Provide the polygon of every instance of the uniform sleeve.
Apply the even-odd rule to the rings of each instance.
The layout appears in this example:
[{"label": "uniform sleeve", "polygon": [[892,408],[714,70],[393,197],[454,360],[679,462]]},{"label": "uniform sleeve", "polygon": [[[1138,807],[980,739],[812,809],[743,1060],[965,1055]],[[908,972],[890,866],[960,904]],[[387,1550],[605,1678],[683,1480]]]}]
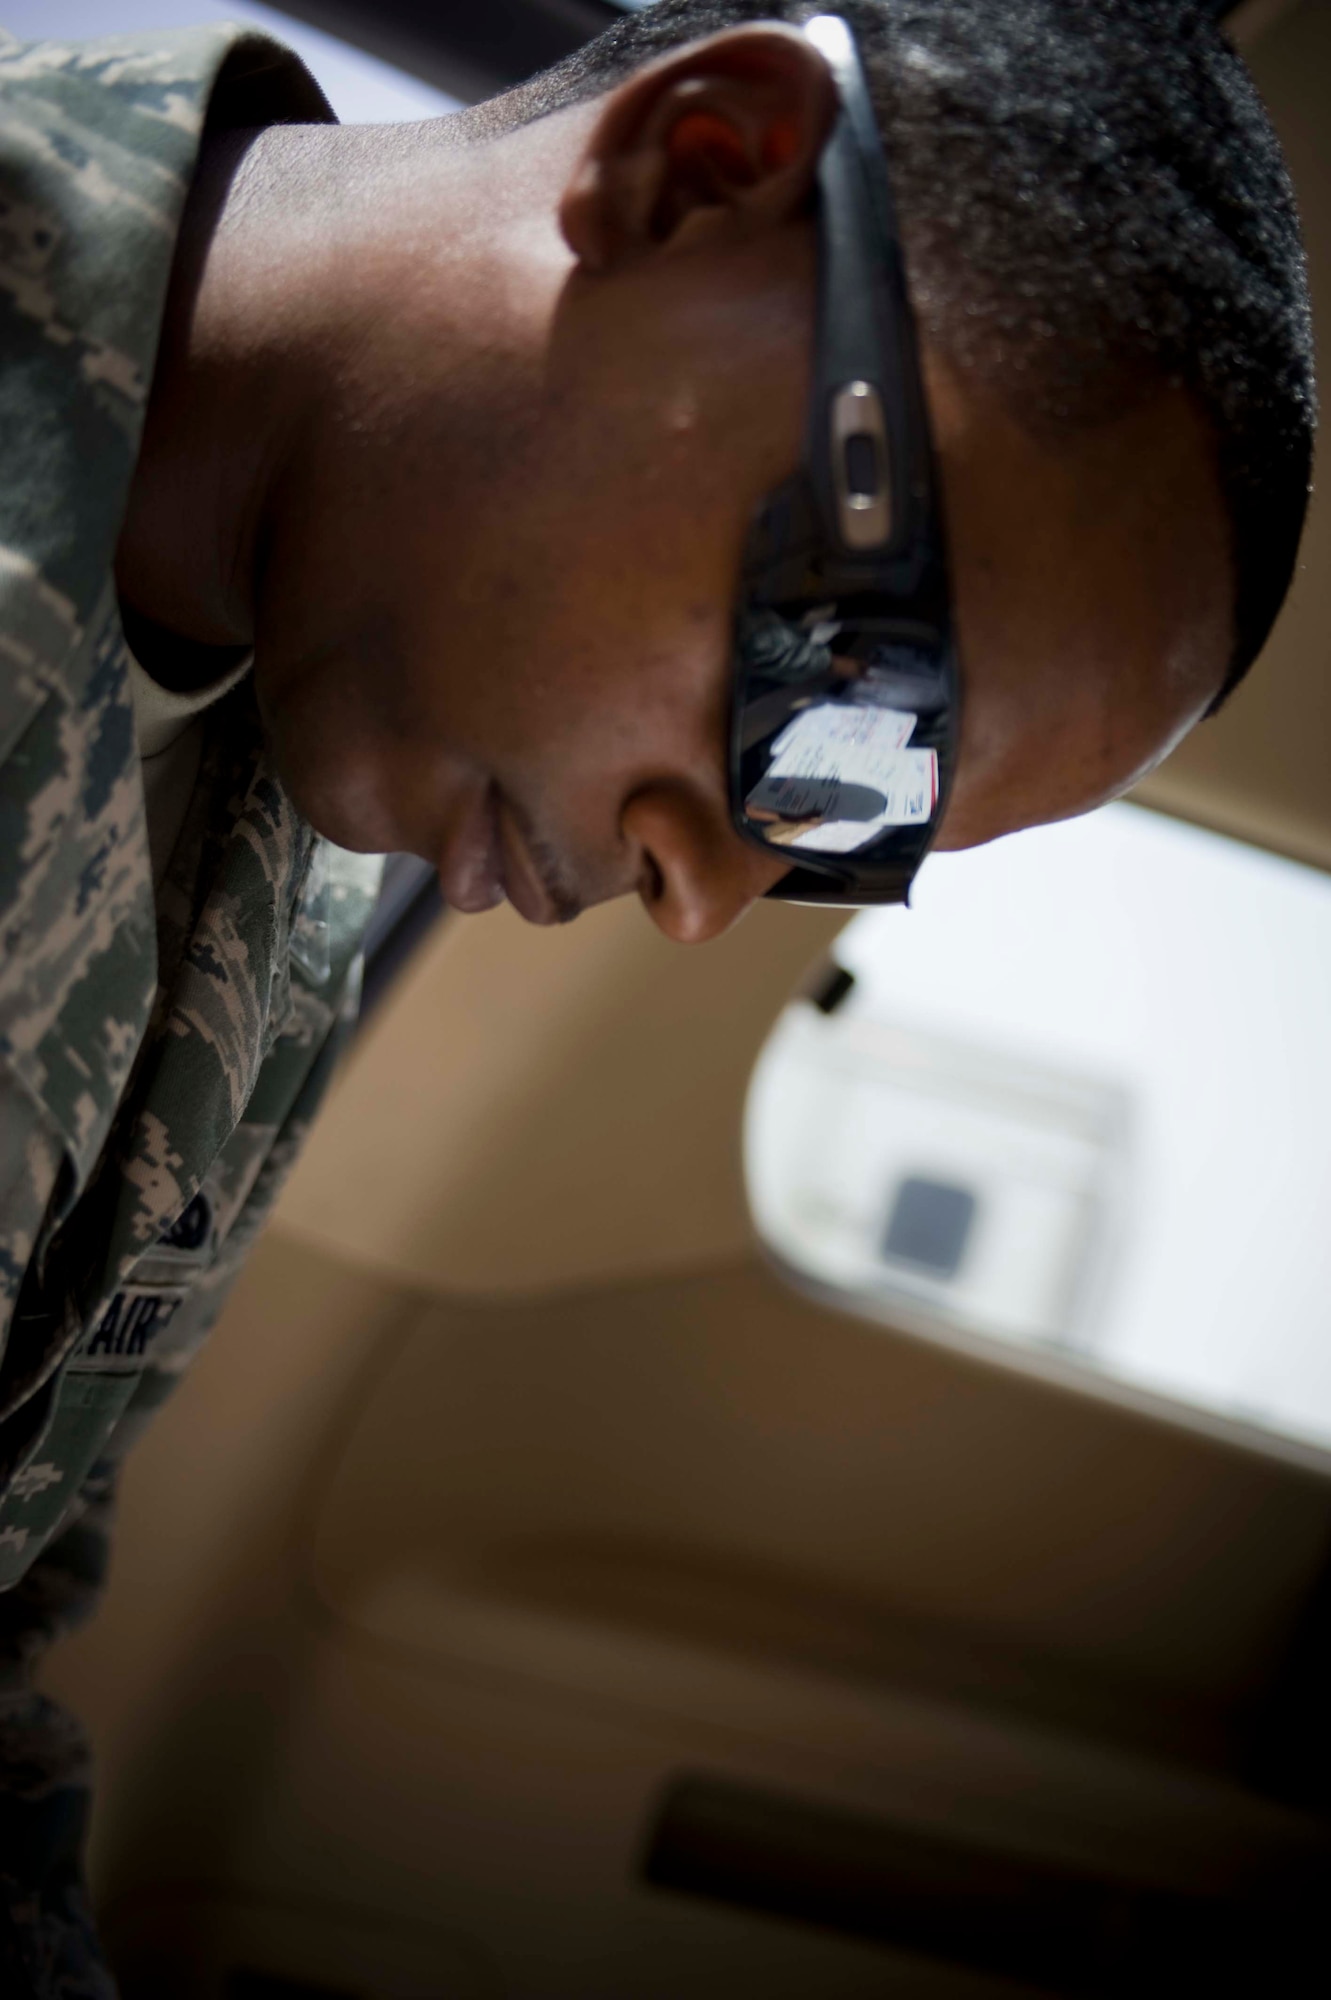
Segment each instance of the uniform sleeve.
[{"label": "uniform sleeve", "polygon": [[75,1517],[13,1588],[0,1594],[0,1990],[7,2000],[115,2000],[116,1987],[100,1953],[83,1875],[83,1853],[90,1803],[90,1758],[85,1735],[74,1717],[31,1686],[32,1668],[54,1638],[82,1621],[94,1608],[107,1564],[114,1469],[105,1462],[93,1468],[80,1493]]},{"label": "uniform sleeve", "polygon": [[[114,2000],[115,1986],[101,1959],[83,1882],[81,1860],[89,1803],[87,1745],[77,1721],[31,1687],[31,1667],[55,1636],[79,1622],[93,1606],[106,1566],[111,1469],[98,1466],[83,1485],[71,1524],[12,1590],[0,1591],[0,1991],[9,1999]],[[21,1087],[0,1068],[0,1390],[8,1381],[6,1430],[41,1427],[46,1399],[23,1394],[21,1366],[8,1341],[20,1287],[59,1177],[62,1148]],[[0,1483],[0,1504],[11,1495],[14,1476]]]},{"label": "uniform sleeve", "polygon": [[[0,1993],[4,2000],[116,2000],[116,1987],[100,1953],[83,1876],[83,1853],[90,1802],[90,1759],[85,1737],[76,1719],[35,1689],[34,1680],[48,1646],[94,1611],[109,1563],[113,1497],[120,1461],[168,1395],[222,1308],[305,1138],[322,1095],[354,1025],[359,992],[358,962],[345,982],[332,1022],[294,1091],[282,1090],[283,1114],[276,1128],[263,1128],[263,1160],[222,1254],[188,1304],[189,1334],[167,1368],[147,1365],[104,1453],[61,1513],[62,1525],[12,1587],[0,1591]],[[27,1468],[38,1503],[42,1474],[57,1471],[55,1464]]]},{"label": "uniform sleeve", "polygon": [[32,1325],[23,1318],[20,1301],[33,1253],[60,1181],[66,1154],[45,1117],[10,1073],[0,1064],[0,1572],[19,1550],[21,1531],[4,1521],[4,1512],[22,1475],[23,1462],[47,1425],[51,1397],[43,1365],[45,1341],[31,1339]]},{"label": "uniform sleeve", "polygon": [[17,1297],[55,1186],[61,1162],[61,1147],[45,1118],[19,1084],[0,1065],[0,1414],[4,1409],[4,1360]]}]

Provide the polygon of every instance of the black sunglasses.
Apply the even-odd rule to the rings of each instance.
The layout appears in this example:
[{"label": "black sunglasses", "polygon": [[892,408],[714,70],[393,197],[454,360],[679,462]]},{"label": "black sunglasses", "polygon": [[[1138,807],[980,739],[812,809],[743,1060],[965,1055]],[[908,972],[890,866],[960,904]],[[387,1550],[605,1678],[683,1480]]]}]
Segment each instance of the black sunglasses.
[{"label": "black sunglasses", "polygon": [[914,327],[885,158],[853,35],[839,16],[819,15],[802,26],[831,68],[842,104],[818,169],[819,284],[816,350],[807,443],[802,467],[758,510],[745,550],[736,625],[729,787],[733,821],[745,840],[792,865],[768,896],[799,903],[855,906],[903,902],[940,824],[954,771],[961,687],[953,637],[945,542]]}]

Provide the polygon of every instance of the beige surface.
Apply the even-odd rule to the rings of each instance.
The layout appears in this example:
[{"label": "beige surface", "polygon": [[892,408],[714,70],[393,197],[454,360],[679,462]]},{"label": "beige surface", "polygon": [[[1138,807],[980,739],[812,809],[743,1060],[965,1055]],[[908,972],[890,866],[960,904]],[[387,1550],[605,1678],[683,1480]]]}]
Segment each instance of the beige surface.
[{"label": "beige surface", "polygon": [[[1267,649],[1221,716],[1200,726],[1139,793],[1142,801],[1320,866],[1331,869],[1331,501],[1323,474],[1311,508],[1296,582]],[[1302,209],[1322,361],[1323,395],[1330,370],[1326,330],[1331,324],[1331,112],[1327,98],[1331,69],[1331,6],[1324,0],[1307,0],[1277,17],[1248,52],[1251,65],[1281,132]]]},{"label": "beige surface", "polygon": [[[515,2000],[730,2000],[733,1993],[980,1997],[986,1983],[635,1889],[632,1871],[655,1803],[673,1771],[698,1770],[1088,1862],[1130,1850],[1136,1865],[1183,1886],[1308,1852],[1310,1828],[1237,1792],[1222,1774],[1235,1707],[1269,1670],[1327,1532],[1331,1492],[1322,1484],[817,1311],[750,1265],[539,1301],[445,1303],[414,1297],[272,1232],[261,1245],[213,1342],[128,1467],[114,1583],[102,1617],[60,1655],[47,1679],[90,1723],[100,1759],[95,1876],[127,1950],[156,1939],[201,1966],[228,1939],[275,1969],[329,1980],[320,1909],[393,1938],[383,1963],[464,1964]],[[215,2000],[203,1974],[155,1989],[175,2000]]]},{"label": "beige surface", "polygon": [[270,1230],[252,1257],[216,1332],[167,1409],[132,1454],[121,1484],[111,1584],[96,1620],[56,1650],[43,1672],[43,1684],[72,1707],[90,1729],[98,1758],[93,1875],[113,1893],[164,1873],[205,1874],[230,1841],[304,1673],[313,1638],[302,1597],[311,1488],[338,1452],[416,1302],[363,1274],[312,1255]]},{"label": "beige surface", "polygon": [[[502,2000],[1041,2000],[1025,1983],[998,1980],[833,1934],[642,1887],[636,1869],[666,1785],[683,1764],[837,1805],[845,1796],[837,1774],[625,1712],[608,1704],[564,1699],[539,1677],[454,1674],[430,1677],[377,1650],[327,1648],[282,1739],[268,1792],[255,1801],[238,1870],[262,1879],[286,1903],[375,1911],[395,1934],[429,1921],[469,1940],[476,1958],[495,1966]],[[472,2000],[440,1978],[429,2000]],[[204,2000],[168,1989],[159,2000]]]},{"label": "beige surface", "polygon": [[[668,1642],[673,1664],[641,1681],[602,1659],[599,1692],[623,1700],[686,1702],[680,1686],[665,1697],[681,1647],[863,1687],[891,1687],[1065,1720],[1084,1731],[1222,1760],[1228,1720],[1268,1670],[1331,1530],[1331,1485],[811,1305],[749,1260],[704,1273],[511,1304],[426,1306],[367,1404],[317,1521],[313,1572],[323,1601],[356,1628],[430,1655],[499,1666],[560,1657],[555,1628],[599,1630],[611,1658],[615,1638]],[[862,1755],[871,1761],[872,1727],[861,1719]]]},{"label": "beige surface", "polygon": [[726,939],[695,952],[667,944],[634,901],[594,909],[565,930],[535,931],[507,909],[449,924],[434,936],[363,1039],[282,1201],[280,1223],[308,1243],[430,1289],[501,1294],[678,1269],[739,1252],[751,1241],[738,1156],[740,1112],[752,1062],[780,1006],[844,921],[844,915],[760,905]]}]

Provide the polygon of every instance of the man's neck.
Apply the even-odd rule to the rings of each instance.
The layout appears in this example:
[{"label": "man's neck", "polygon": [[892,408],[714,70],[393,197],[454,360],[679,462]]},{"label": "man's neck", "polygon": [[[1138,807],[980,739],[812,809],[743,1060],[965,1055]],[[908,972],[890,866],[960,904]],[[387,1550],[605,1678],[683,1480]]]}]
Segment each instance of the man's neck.
[{"label": "man's neck", "polygon": [[117,551],[116,577],[122,603],[147,648],[162,634],[208,650],[252,646],[255,583],[261,565],[264,516],[293,434],[309,409],[309,351],[323,293],[318,266],[327,264],[327,237],[304,230],[293,260],[282,240],[290,228],[278,193],[287,163],[337,140],[337,128],[271,128],[259,132],[225,133],[204,146],[182,222],[140,448]]}]

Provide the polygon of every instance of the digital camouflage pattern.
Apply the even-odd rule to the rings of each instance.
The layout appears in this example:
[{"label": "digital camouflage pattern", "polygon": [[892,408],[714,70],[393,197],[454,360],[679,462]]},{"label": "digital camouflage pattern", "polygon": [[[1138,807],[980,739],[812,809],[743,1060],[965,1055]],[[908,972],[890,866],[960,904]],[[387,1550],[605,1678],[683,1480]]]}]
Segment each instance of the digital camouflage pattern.
[{"label": "digital camouflage pattern", "polygon": [[360,939],[377,884],[377,864],[330,848],[300,819],[267,761],[248,683],[210,710],[199,780],[155,907],[126,656],[110,568],[140,433],[174,248],[205,118],[234,126],[331,117],[320,92],[292,55],[263,38],[225,27],[80,44],[19,44],[0,33],[0,954],[0,1993],[81,1999],[115,1991],[97,1953],[79,1873],[88,1761],[78,1725],[31,1689],[31,1672],[48,1640],[86,1610],[102,1577],[116,1464],[203,1340],[298,1148],[356,998]]}]

